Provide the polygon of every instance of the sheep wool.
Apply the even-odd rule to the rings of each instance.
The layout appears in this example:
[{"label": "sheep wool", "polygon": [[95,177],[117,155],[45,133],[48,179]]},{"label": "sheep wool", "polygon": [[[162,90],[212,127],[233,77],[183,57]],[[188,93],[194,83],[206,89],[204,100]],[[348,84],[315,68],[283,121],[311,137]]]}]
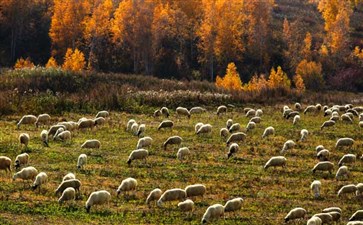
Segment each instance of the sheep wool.
[{"label": "sheep wool", "polygon": [[197,133],[197,132],[200,128],[200,126],[201,128],[204,124],[200,122],[196,124],[195,127],[195,133]]},{"label": "sheep wool", "polygon": [[314,173],[317,171],[329,171],[330,175],[331,174],[334,167],[334,164],[329,161],[322,161],[324,162],[320,162],[316,164],[312,170],[313,174]]},{"label": "sheep wool", "polygon": [[324,127],[330,127],[335,125],[335,121],[330,119],[330,120],[324,122],[320,128],[321,128],[322,131]]},{"label": "sheep wool", "polygon": [[314,195],[314,198],[319,198],[320,196],[321,182],[319,180],[315,180],[311,183],[310,187]]},{"label": "sheep wool", "polygon": [[13,175],[13,180],[17,180],[15,179],[19,178],[23,180],[33,180],[36,176],[38,173],[37,169],[33,168],[35,167],[29,166],[31,167],[26,167],[22,169],[22,170],[18,172]]},{"label": "sheep wool", "polygon": [[233,120],[232,119],[228,119],[226,123],[226,128],[228,129],[232,126],[233,122]]},{"label": "sheep wool", "polygon": [[323,225],[324,224],[331,224],[333,222],[333,218],[331,214],[327,213],[320,213],[316,214],[312,217],[319,217],[321,220]]},{"label": "sheep wool", "polygon": [[111,194],[108,191],[104,190],[99,190],[101,191],[96,191],[91,193],[87,201],[85,206],[86,208],[87,213],[89,213],[92,206],[95,205],[101,205],[109,202],[111,198]]},{"label": "sheep wool", "polygon": [[183,140],[180,136],[171,136],[173,137],[169,137],[163,144],[164,150],[166,150],[168,145],[180,145]]},{"label": "sheep wool", "polygon": [[162,193],[161,189],[157,188],[153,190],[149,193],[149,194],[146,200],[146,204],[148,204],[152,201],[156,201],[161,197]]},{"label": "sheep wool", "polygon": [[147,136],[147,137],[140,138],[138,141],[136,149],[140,149],[151,146],[153,140],[152,138]]},{"label": "sheep wool", "polygon": [[105,111],[100,111],[96,114],[96,118],[102,117],[105,118],[109,117],[109,112],[104,110]]},{"label": "sheep wool", "polygon": [[20,145],[25,145],[23,146],[27,147],[29,142],[30,138],[29,134],[25,133],[21,133],[19,136],[19,141]]},{"label": "sheep wool", "polygon": [[295,144],[295,142],[291,140],[289,140],[285,142],[282,149],[280,153],[283,154],[284,154],[289,150],[293,148],[294,148]]},{"label": "sheep wool", "polygon": [[337,196],[339,197],[343,195],[344,194],[354,193],[355,194],[357,190],[357,187],[353,184],[348,184],[350,185],[346,185],[340,188],[340,190],[338,192]]},{"label": "sheep wool", "polygon": [[336,173],[335,179],[336,178],[338,180],[342,180],[346,179],[349,175],[349,171],[347,166],[341,166]]},{"label": "sheep wool", "polygon": [[182,160],[189,155],[190,155],[190,151],[189,148],[185,147],[182,147],[181,149],[180,147],[177,153],[177,158],[178,160]]},{"label": "sheep wool", "polygon": [[137,122],[133,119],[130,119],[127,124],[126,129],[126,131],[130,132],[131,130],[132,125]]},{"label": "sheep wool", "polygon": [[194,207],[194,202],[192,200],[188,199],[182,202],[178,203],[178,207],[181,211],[185,212],[190,211],[192,211]]},{"label": "sheep wool", "polygon": [[144,135],[144,133],[146,129],[146,125],[145,124],[141,124],[138,128],[137,132],[137,136],[140,137],[143,133]]},{"label": "sheep wool", "polygon": [[262,138],[268,137],[268,136],[276,134],[275,133],[275,129],[271,126],[269,127],[267,127],[264,131],[263,136],[262,134]]},{"label": "sheep wool", "polygon": [[18,169],[22,166],[28,164],[29,160],[29,155],[27,153],[23,153],[18,155],[17,156],[15,160],[15,168]]},{"label": "sheep wool", "polygon": [[76,179],[75,175],[73,173],[69,173],[65,175],[62,180],[63,181],[74,179]]},{"label": "sheep wool", "polygon": [[49,147],[48,140],[48,131],[46,130],[42,130],[41,134],[40,135],[42,141],[44,145],[44,146]]},{"label": "sheep wool", "polygon": [[199,129],[196,134],[198,135],[201,134],[208,134],[212,132],[212,126],[209,124],[203,124]]},{"label": "sheep wool", "polygon": [[127,192],[136,190],[137,184],[138,184],[136,179],[130,177],[125,179],[121,182],[121,183],[116,192],[118,197],[120,193],[123,192],[127,193]]},{"label": "sheep wool", "polygon": [[170,189],[165,191],[162,195],[157,202],[158,207],[162,207],[163,202],[169,201],[173,201],[177,200],[182,201],[186,198],[186,194],[185,190],[177,188],[173,188],[175,189]]},{"label": "sheep wool", "polygon": [[217,114],[218,116],[222,114],[226,114],[227,112],[227,107],[223,105],[222,105],[218,107],[217,110]]},{"label": "sheep wool", "polygon": [[40,124],[49,124],[51,118],[49,114],[40,114],[40,116],[39,114],[35,123],[35,125],[38,129],[39,125]]},{"label": "sheep wool", "polygon": [[363,191],[363,183],[359,183],[356,185],[357,191],[356,192],[356,196],[358,196],[362,195]]},{"label": "sheep wool", "polygon": [[239,142],[237,141],[243,142],[246,138],[246,134],[242,132],[239,132],[231,134],[229,138],[228,138],[226,142],[227,146],[231,143],[234,142]]},{"label": "sheep wool", "polygon": [[58,203],[61,204],[66,201],[70,201],[75,200],[75,189],[73,187],[70,187],[66,188],[63,192],[61,196],[58,200]]},{"label": "sheep wool", "polygon": [[17,124],[17,129],[19,129],[22,124],[33,124],[37,121],[37,117],[33,115],[24,115]]},{"label": "sheep wool", "polygon": [[326,208],[321,211],[327,213],[333,212],[337,212],[342,213],[342,212],[341,208],[337,207],[328,207],[330,208]]},{"label": "sheep wool", "polygon": [[298,124],[300,120],[300,116],[299,115],[295,115],[293,119],[293,125],[297,125]]},{"label": "sheep wool", "polygon": [[0,170],[5,170],[7,173],[8,171],[11,172],[11,168],[12,160],[8,157],[4,156],[0,156]]},{"label": "sheep wool", "polygon": [[340,160],[339,159],[338,166],[342,166],[344,164],[350,164],[355,163],[356,159],[356,155],[352,154],[348,154],[344,155]]},{"label": "sheep wool", "polygon": [[86,140],[81,146],[81,148],[94,148],[99,149],[101,146],[101,144],[99,140],[95,139],[90,139],[92,140]]},{"label": "sheep wool", "polygon": [[220,204],[216,204],[209,206],[203,216],[201,221],[203,225],[211,221],[219,218],[224,216],[224,206]]},{"label": "sheep wool", "polygon": [[144,149],[136,149],[138,150],[133,150],[130,154],[128,159],[127,164],[131,165],[131,163],[132,161],[138,159],[136,160],[141,160],[143,159],[146,163],[146,159],[149,153],[148,154],[148,150]]},{"label": "sheep wool", "polygon": [[239,151],[239,145],[236,143],[232,143],[229,148],[229,151],[227,155],[227,158],[230,158],[231,156]]},{"label": "sheep wool", "polygon": [[242,208],[243,199],[241,198],[234,198],[234,199],[227,201],[225,205],[224,206],[224,211],[227,212],[231,212],[239,210]]},{"label": "sheep wool", "polygon": [[186,196],[189,197],[199,196],[203,197],[204,193],[205,195],[206,189],[205,185],[201,184],[195,184],[193,185],[189,185],[185,188]]},{"label": "sheep wool", "polygon": [[353,146],[354,142],[355,141],[351,138],[341,138],[339,139],[338,139],[335,146],[336,148],[346,146],[346,147],[350,147]]},{"label": "sheep wool", "polygon": [[307,129],[302,129],[300,133],[301,136],[300,141],[305,141],[306,140],[309,133]]},{"label": "sheep wool", "polygon": [[61,183],[58,187],[55,192],[55,194],[63,193],[64,190],[69,187],[73,187],[78,193],[80,190],[81,182],[77,179],[68,179],[70,180],[66,180]]},{"label": "sheep wool", "polygon": [[304,208],[298,207],[299,208],[295,208],[290,211],[284,219],[285,223],[289,221],[298,219],[302,219],[304,218],[306,214],[306,210]]},{"label": "sheep wool", "polygon": [[201,107],[194,107],[189,110],[190,114],[197,114],[201,113],[206,112],[206,109]]},{"label": "sheep wool", "polygon": [[349,219],[349,221],[362,220],[363,220],[363,210],[357,210]]},{"label": "sheep wool", "polygon": [[328,161],[329,159],[330,154],[329,150],[325,149],[322,150],[317,153],[317,158],[321,161]]},{"label": "sheep wool", "polygon": [[190,113],[188,109],[183,107],[177,107],[176,109],[176,113],[178,116],[182,116],[183,115],[188,117],[189,119],[190,117]]},{"label": "sheep wool", "polygon": [[78,158],[77,164],[77,168],[79,169],[83,169],[84,167],[87,163],[87,155],[85,154],[80,154]]},{"label": "sheep wool", "polygon": [[220,132],[220,136],[223,138],[227,138],[229,134],[229,130],[228,132],[227,128],[221,128]]},{"label": "sheep wool", "polygon": [[229,129],[230,134],[231,133],[236,132],[241,130],[241,125],[238,123],[234,123],[234,125],[233,123]]},{"label": "sheep wool", "polygon": [[40,190],[41,185],[45,184],[47,182],[48,178],[47,174],[44,172],[40,172],[36,177],[34,182],[32,186],[32,189],[35,190],[36,188],[40,188],[38,189]]},{"label": "sheep wool", "polygon": [[283,156],[278,156],[270,158],[266,164],[265,164],[264,168],[265,170],[269,168],[270,167],[285,167],[286,165],[286,161],[287,161],[285,157]]},{"label": "sheep wool", "polygon": [[174,124],[171,120],[165,120],[163,121],[159,124],[158,129],[159,130],[163,128],[168,128],[172,129]]},{"label": "sheep wool", "polygon": [[307,225],[320,225],[322,224],[322,220],[318,217],[314,216],[312,217],[307,221]]}]

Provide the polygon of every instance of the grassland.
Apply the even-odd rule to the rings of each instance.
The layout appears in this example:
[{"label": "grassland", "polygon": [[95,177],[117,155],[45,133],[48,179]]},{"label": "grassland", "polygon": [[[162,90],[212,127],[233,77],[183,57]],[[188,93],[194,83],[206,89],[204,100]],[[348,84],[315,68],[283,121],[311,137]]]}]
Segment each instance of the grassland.
[{"label": "grassland", "polygon": [[[143,114],[130,114],[123,112],[111,112],[111,116],[106,125],[92,131],[75,131],[71,142],[65,143],[50,141],[50,148],[43,147],[39,136],[41,128],[37,130],[32,126],[25,126],[16,131],[16,122],[22,115],[9,115],[0,119],[0,155],[5,155],[14,160],[17,154],[26,151],[30,156],[30,165],[48,174],[49,181],[40,193],[31,191],[28,186],[24,189],[21,181],[12,182],[4,172],[0,172],[0,224],[16,224],[24,222],[28,224],[199,224],[202,216],[208,206],[215,203],[224,203],[235,196],[244,198],[243,209],[236,214],[227,214],[225,220],[220,220],[215,224],[283,224],[283,218],[291,208],[300,206],[305,208],[310,216],[329,206],[340,206],[343,210],[341,225],[345,223],[351,214],[362,207],[362,200],[353,196],[337,197],[336,194],[341,186],[352,183],[356,184],[363,181],[362,161],[357,161],[354,166],[349,166],[352,176],[346,181],[336,181],[333,175],[318,173],[312,174],[311,170],[317,162],[315,148],[320,143],[332,152],[331,160],[338,170],[337,163],[341,156],[347,153],[361,154],[361,131],[357,124],[345,124],[339,121],[335,127],[320,132],[320,125],[326,120],[321,113],[314,115],[301,115],[301,123],[294,127],[291,122],[282,118],[282,105],[268,106],[245,105],[264,109],[262,120],[255,130],[249,132],[245,143],[240,144],[240,152],[234,157],[227,160],[227,149],[224,141],[219,135],[219,129],[225,126],[225,121],[230,118],[244,126],[248,121],[240,107],[219,118],[214,114],[215,108],[209,108],[207,113],[186,118],[176,118],[172,109],[171,118],[176,124],[172,131],[167,130],[158,132],[156,128],[162,119]],[[207,193],[203,199],[197,197],[195,209],[192,215],[186,215],[177,209],[177,201],[161,209],[154,206],[149,208],[144,204],[147,194],[157,186],[163,190],[171,188],[182,188],[193,183],[204,183],[207,187]],[[126,122],[131,118],[147,125],[146,135],[154,138],[147,164],[136,162],[129,168],[126,163],[129,154],[136,146],[138,138],[125,131]],[[62,178],[67,172],[74,172],[82,182],[81,195],[75,203],[60,206],[54,193]],[[296,148],[286,154],[288,162],[286,170],[276,169],[263,170],[263,166],[270,157],[278,155],[284,142],[289,139],[296,141],[300,136],[300,131],[305,127],[310,133],[307,142],[298,142]],[[179,135],[184,138],[183,146],[189,147],[192,153],[189,160],[181,162],[176,159],[177,146],[164,151],[160,145],[171,135]],[[111,192],[112,200],[108,207],[102,206],[91,209],[88,215],[83,207],[91,191],[105,189]],[[117,200],[115,191],[123,179],[131,176],[136,178],[139,184],[137,192],[127,197],[121,196]],[[194,134],[194,125],[198,122],[213,124],[212,134],[208,136],[198,136]],[[358,141],[352,149],[334,149],[335,141],[341,137],[351,137]],[[314,178],[322,181],[322,198],[315,201],[309,187]],[[80,145],[87,139],[98,138],[103,146],[98,150],[80,149]],[[28,132],[32,138],[27,150],[21,149],[16,138],[23,132]],[[76,169],[77,156],[82,153],[88,154],[88,164],[83,172]],[[274,126],[277,134],[269,139],[261,139],[262,131],[268,126]],[[94,117],[90,115],[66,113],[61,117],[76,121],[81,117]],[[59,117],[53,116],[55,124]]]}]

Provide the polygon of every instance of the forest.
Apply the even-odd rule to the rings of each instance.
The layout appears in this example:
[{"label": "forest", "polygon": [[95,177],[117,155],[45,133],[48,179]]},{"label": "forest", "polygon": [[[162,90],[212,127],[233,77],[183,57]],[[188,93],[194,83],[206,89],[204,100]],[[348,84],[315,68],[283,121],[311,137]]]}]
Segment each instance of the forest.
[{"label": "forest", "polygon": [[[88,71],[151,75],[162,78],[189,80],[208,80],[228,89],[242,89],[249,90],[279,83],[299,89],[321,90],[325,89],[357,91],[363,91],[363,0],[183,0],[64,0],[0,0],[0,68],[21,68],[37,66],[55,67],[75,71]],[[281,74],[280,79],[272,81],[271,74]],[[230,71],[234,71],[235,77],[226,79]]]}]

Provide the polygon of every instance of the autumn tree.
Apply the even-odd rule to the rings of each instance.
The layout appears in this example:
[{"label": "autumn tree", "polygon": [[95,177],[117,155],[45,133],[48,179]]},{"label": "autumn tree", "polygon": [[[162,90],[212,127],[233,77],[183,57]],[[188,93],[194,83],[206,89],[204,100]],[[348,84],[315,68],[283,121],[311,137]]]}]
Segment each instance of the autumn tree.
[{"label": "autumn tree", "polygon": [[66,53],[64,57],[64,62],[62,66],[63,69],[73,71],[80,71],[84,69],[86,64],[85,58],[83,53],[77,49],[74,50],[74,51],[70,48],[68,48]]},{"label": "autumn tree", "polygon": [[47,68],[54,68],[58,67],[58,65],[54,57],[50,57],[48,61],[45,66]]},{"label": "autumn tree", "polygon": [[32,68],[36,66],[32,63],[34,62],[31,62],[30,58],[23,59],[22,56],[21,58],[17,60],[14,66],[14,69],[17,69]]},{"label": "autumn tree", "polygon": [[304,93],[306,89],[303,78],[302,79],[301,75],[297,74],[298,75],[295,75],[293,79],[296,89],[298,92],[299,93]]},{"label": "autumn tree", "polygon": [[298,65],[296,69],[296,75],[300,75],[303,80],[305,85],[307,89],[315,90],[319,90],[324,84],[324,82],[322,74],[322,65],[313,61],[302,60]]},{"label": "autumn tree", "polygon": [[249,91],[258,92],[262,91],[263,90],[268,89],[268,82],[263,74],[259,76],[257,74],[253,76],[245,87],[245,90]]},{"label": "autumn tree", "polygon": [[307,60],[312,60],[312,37],[310,33],[311,32],[307,32],[305,38],[303,42],[303,44],[301,52],[302,58],[306,59]]},{"label": "autumn tree", "polygon": [[281,88],[284,89],[289,90],[291,85],[291,82],[287,75],[282,69],[279,65],[276,71],[275,68],[272,68],[270,74],[268,82],[268,85],[270,89],[277,89]]},{"label": "autumn tree", "polygon": [[243,86],[239,74],[237,70],[237,68],[234,63],[229,63],[227,67],[225,76],[222,78],[219,76],[216,77],[216,81],[215,83],[217,87],[220,87],[229,90],[233,90],[235,91],[242,90]]}]

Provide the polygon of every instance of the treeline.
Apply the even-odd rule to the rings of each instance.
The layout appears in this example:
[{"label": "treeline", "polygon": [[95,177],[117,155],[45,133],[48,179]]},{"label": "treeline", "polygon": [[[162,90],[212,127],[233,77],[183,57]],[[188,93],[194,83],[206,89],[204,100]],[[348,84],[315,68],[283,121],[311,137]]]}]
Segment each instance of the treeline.
[{"label": "treeline", "polygon": [[184,1],[172,0],[23,0],[0,0],[0,67],[13,67],[18,60],[17,67],[24,67],[36,65],[61,66],[66,69],[83,69],[107,72],[140,73],[162,77],[192,80],[206,79],[214,82],[218,74],[223,77],[225,69],[230,62],[234,62],[238,70],[242,82],[246,83],[253,79],[267,79],[271,69],[280,66],[286,72],[290,79],[299,75],[307,89],[319,90],[327,85],[336,89],[363,90],[363,4],[361,0],[322,0],[318,1],[294,0],[190,0]]}]

